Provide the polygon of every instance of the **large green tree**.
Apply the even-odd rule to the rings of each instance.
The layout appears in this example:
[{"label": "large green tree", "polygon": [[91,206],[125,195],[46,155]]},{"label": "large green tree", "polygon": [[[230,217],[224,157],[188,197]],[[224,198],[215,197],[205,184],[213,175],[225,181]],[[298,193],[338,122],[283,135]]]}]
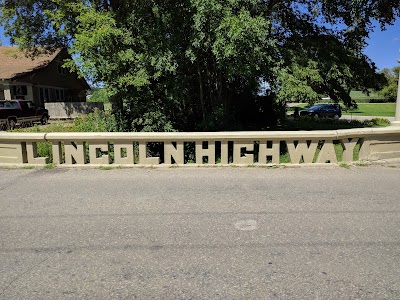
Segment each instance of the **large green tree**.
[{"label": "large green tree", "polygon": [[391,102],[395,102],[397,98],[398,86],[400,67],[400,66],[398,66],[391,69],[384,68],[381,72],[386,78],[387,79],[387,83],[378,93],[386,99]]},{"label": "large green tree", "polygon": [[[151,0],[83,0],[79,1],[63,0],[0,0],[0,21],[13,41],[32,55],[62,47],[68,47],[78,63],[79,71],[93,81],[106,85],[122,127],[128,130],[170,130],[174,129],[185,130],[208,129],[207,124],[215,124],[214,129],[232,129],[234,124],[245,123],[254,116],[271,108],[266,102],[273,98],[280,102],[293,98],[312,101],[323,95],[328,95],[335,100],[350,103],[349,91],[355,88],[359,89],[378,88],[384,77],[376,74],[374,64],[362,53],[366,39],[372,30],[371,21],[378,20],[382,26],[393,23],[400,14],[400,0],[300,0],[296,1],[268,0]],[[269,97],[257,98],[260,82],[267,82],[270,88]]]}]

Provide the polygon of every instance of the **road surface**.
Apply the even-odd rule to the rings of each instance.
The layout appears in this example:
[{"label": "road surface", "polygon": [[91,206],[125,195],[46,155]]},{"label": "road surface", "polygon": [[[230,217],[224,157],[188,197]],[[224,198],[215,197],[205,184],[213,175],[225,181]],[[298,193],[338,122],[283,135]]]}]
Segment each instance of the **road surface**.
[{"label": "road surface", "polygon": [[96,169],[0,170],[0,299],[375,299],[400,299],[400,168],[379,166],[345,168],[338,167],[270,168],[192,168],[100,170]]}]

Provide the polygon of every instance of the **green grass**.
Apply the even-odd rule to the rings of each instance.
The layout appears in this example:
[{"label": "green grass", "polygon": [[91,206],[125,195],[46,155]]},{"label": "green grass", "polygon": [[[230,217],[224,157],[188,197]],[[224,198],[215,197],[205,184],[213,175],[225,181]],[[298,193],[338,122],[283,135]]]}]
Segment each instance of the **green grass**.
[{"label": "green grass", "polygon": [[350,91],[350,96],[353,100],[358,101],[368,101],[372,99],[384,99],[384,97],[375,92],[370,92],[369,95],[360,91],[352,91],[351,93]]},{"label": "green grass", "polygon": [[346,169],[350,169],[350,165],[346,163],[342,163],[344,162],[340,163],[340,165],[339,166]]},{"label": "green grass", "polygon": [[[347,113],[344,106],[342,105],[342,115],[348,115],[352,114],[356,116],[368,116],[391,117],[395,117],[396,103],[358,103],[358,109],[351,108]],[[297,107],[301,110],[309,107],[309,104],[302,103],[295,106],[296,107],[291,107],[286,110],[289,112],[294,112],[294,108]]]},{"label": "green grass", "polygon": [[44,169],[53,169],[57,166],[55,164],[51,163],[44,165]]},{"label": "green grass", "polygon": [[35,169],[35,166],[31,165],[26,165],[22,166],[22,169]]},{"label": "green grass", "polygon": [[347,113],[344,109],[342,113],[345,115],[349,115],[352,114],[356,116],[373,116],[390,117],[394,117],[395,115],[396,104],[394,103],[359,103],[358,105],[358,109],[350,109]]},{"label": "green grass", "polygon": [[68,120],[66,121],[52,121],[47,125],[35,125],[32,127],[18,128],[12,131],[17,132],[39,132],[37,133],[43,132],[47,133],[48,132],[72,132],[73,130],[73,122],[72,122]]},{"label": "green grass", "polygon": [[354,164],[355,166],[364,167],[368,167],[370,164],[368,162],[362,161],[358,161],[360,162],[355,162]]},{"label": "green grass", "polygon": [[102,165],[98,168],[101,170],[111,170],[114,168],[111,166]]}]

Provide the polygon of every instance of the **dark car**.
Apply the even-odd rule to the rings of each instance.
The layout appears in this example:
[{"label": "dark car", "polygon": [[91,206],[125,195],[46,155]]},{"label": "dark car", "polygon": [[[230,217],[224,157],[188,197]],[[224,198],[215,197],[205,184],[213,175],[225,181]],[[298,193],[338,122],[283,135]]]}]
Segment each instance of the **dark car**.
[{"label": "dark car", "polygon": [[0,128],[5,126],[9,129],[14,129],[18,125],[22,126],[31,125],[35,122],[39,122],[43,124],[47,123],[49,118],[49,114],[47,109],[38,107],[31,101],[25,100],[0,100]]},{"label": "dark car", "polygon": [[311,107],[305,110],[300,111],[300,116],[310,116],[316,118],[330,118],[339,119],[342,115],[341,109],[340,105],[330,104],[319,104]]}]

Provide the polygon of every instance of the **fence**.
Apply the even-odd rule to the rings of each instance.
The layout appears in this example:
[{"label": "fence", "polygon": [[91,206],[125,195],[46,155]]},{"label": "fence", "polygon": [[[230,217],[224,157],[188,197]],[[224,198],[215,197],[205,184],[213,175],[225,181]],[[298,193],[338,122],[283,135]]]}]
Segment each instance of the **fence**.
[{"label": "fence", "polygon": [[56,102],[52,103],[45,103],[45,108],[48,109],[49,113],[51,119],[70,119],[76,118],[80,114],[86,114],[94,111],[95,107],[100,110],[104,110],[104,103],[98,102]]},{"label": "fence", "polygon": [[[16,133],[0,132],[0,164],[24,164],[41,165],[46,164],[50,161],[57,165],[70,166],[99,165],[135,166],[155,166],[162,165],[169,166],[176,165],[180,166],[209,165],[223,166],[232,165],[266,165],[326,163],[351,162],[359,160],[377,160],[396,159],[400,158],[400,127],[388,127],[384,128],[370,128],[330,131],[263,132],[170,133]],[[47,157],[42,157],[43,151],[47,147]]]}]

